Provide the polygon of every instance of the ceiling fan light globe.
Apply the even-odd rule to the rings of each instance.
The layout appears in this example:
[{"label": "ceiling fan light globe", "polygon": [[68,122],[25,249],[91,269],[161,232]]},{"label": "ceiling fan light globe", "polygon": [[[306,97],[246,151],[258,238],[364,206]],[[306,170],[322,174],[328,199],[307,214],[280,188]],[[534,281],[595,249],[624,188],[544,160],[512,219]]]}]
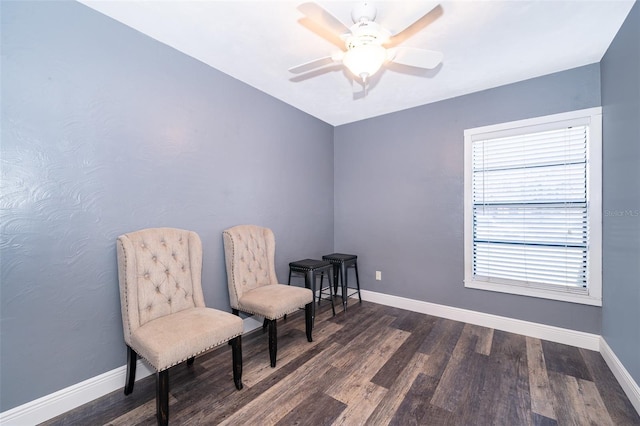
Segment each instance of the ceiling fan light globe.
[{"label": "ceiling fan light globe", "polygon": [[387,57],[386,49],[379,45],[375,44],[368,44],[355,47],[346,52],[343,59],[343,63],[353,75],[360,78],[364,75],[368,77],[373,75],[381,68],[382,64],[386,61]]}]

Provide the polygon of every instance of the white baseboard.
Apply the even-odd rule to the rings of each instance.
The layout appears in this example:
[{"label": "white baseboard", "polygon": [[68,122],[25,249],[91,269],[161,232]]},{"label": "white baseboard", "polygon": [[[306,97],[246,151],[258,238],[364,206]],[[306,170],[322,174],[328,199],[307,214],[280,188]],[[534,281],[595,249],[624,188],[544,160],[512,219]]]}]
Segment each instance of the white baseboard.
[{"label": "white baseboard", "polygon": [[600,352],[603,358],[611,370],[637,412],[640,413],[640,386],[634,380],[621,362],[607,343],[604,338],[601,338],[600,343]]},{"label": "white baseboard", "polygon": [[565,344],[577,347],[598,351],[600,347],[600,335],[536,323],[463,309],[421,301],[369,291],[361,290],[362,299],[376,303],[458,321],[528,336]]},{"label": "white baseboard", "polygon": [[[640,389],[606,342],[598,335],[535,323],[473,311],[404,298],[365,290],[361,290],[362,299],[367,301],[449,319],[516,333],[592,350],[600,352],[636,409],[640,413]],[[126,365],[115,369],[9,410],[0,413],[0,424],[13,426],[32,425],[46,421],[57,416],[116,390],[123,389],[126,375]],[[149,376],[154,372],[144,361],[139,360],[137,365],[136,380]],[[260,318],[249,317],[244,319],[244,332],[246,333],[262,326]]]}]

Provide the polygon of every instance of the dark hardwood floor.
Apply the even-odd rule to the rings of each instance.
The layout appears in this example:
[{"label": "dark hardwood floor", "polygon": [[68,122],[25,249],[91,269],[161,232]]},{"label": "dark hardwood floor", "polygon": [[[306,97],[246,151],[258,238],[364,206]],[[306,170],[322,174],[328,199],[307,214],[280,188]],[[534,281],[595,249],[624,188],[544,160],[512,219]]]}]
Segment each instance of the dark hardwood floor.
[{"label": "dark hardwood floor", "polygon": [[[196,359],[194,366],[178,365],[170,370],[170,423],[181,425],[539,425],[640,425],[640,418],[599,353],[519,335],[370,303],[351,300],[348,311],[333,317],[326,301],[316,315],[313,344],[306,341],[302,311],[278,322],[279,346],[277,368],[270,368],[266,335],[257,330],[243,337],[244,389],[236,392],[232,378],[230,346],[224,345]],[[46,425],[155,425],[155,377],[151,376],[136,383],[133,393],[126,398],[121,389],[51,420]]]}]

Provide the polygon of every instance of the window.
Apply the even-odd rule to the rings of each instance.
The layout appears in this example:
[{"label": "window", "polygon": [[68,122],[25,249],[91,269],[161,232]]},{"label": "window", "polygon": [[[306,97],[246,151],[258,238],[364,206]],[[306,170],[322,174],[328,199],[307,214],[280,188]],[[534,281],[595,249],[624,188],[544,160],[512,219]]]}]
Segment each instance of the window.
[{"label": "window", "polygon": [[538,297],[601,306],[601,243],[602,225],[601,178],[602,136],[600,107],[583,110],[465,130],[465,287]]}]

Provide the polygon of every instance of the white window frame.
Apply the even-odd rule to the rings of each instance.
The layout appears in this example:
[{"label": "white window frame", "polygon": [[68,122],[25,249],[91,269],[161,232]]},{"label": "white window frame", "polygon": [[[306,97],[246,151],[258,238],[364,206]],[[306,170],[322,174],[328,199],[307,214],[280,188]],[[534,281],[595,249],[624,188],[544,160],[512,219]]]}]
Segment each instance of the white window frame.
[{"label": "white window frame", "polygon": [[[596,306],[602,306],[602,107],[595,107],[586,109],[469,129],[464,130],[464,238],[465,262],[464,287],[469,288],[493,291]],[[493,138],[530,133],[562,126],[563,122],[572,120],[586,120],[589,126],[589,139],[587,145],[587,200],[589,243],[587,249],[587,288],[585,293],[569,292],[562,288],[554,289],[549,286],[542,288],[520,285],[513,285],[479,280],[474,278],[473,269],[473,205],[472,182],[473,177],[472,154],[472,141],[482,137]]]}]

